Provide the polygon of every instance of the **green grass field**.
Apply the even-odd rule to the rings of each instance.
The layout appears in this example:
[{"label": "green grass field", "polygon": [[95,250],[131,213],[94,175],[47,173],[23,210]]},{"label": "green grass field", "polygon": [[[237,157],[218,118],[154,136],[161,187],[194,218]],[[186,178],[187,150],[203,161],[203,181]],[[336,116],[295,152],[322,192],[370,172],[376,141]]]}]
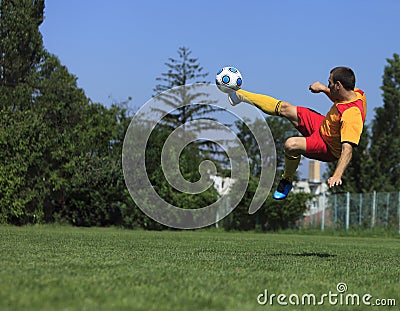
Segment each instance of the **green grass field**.
[{"label": "green grass field", "polygon": [[[116,229],[80,228],[43,226],[31,227],[1,227],[0,310],[286,310],[379,310],[383,309],[398,310],[400,302],[400,238],[370,238],[285,234],[231,233],[207,231],[177,231],[151,232]],[[372,295],[369,303],[375,303],[376,297],[392,304],[394,298],[397,306],[387,307],[358,306],[330,305],[326,297],[323,305],[311,307],[307,305],[283,306],[273,299],[273,304],[259,305],[256,298],[267,289],[269,294],[285,294],[287,304],[291,295],[297,295],[300,299],[305,294],[313,294],[320,300],[321,295],[331,292],[338,294],[336,286],[340,282],[347,283],[347,294]]]}]

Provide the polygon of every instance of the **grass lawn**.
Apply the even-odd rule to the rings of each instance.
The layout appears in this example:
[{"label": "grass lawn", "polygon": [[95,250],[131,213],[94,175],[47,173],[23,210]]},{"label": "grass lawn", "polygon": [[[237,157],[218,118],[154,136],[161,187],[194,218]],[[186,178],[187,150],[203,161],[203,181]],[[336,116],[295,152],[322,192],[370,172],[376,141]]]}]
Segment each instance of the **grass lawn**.
[{"label": "grass lawn", "polygon": [[[0,310],[210,310],[380,310],[385,309],[398,310],[400,303],[400,238],[372,238],[285,234],[233,233],[206,231],[174,231],[156,232],[134,231],[111,228],[79,228],[50,226],[16,227],[0,227],[1,244],[0,269]],[[358,294],[361,299],[367,293],[373,297],[367,300],[371,305],[377,302],[392,304],[394,298],[396,306],[389,307],[357,306],[346,306],[340,303],[336,285],[341,282],[347,283],[347,291],[342,294]],[[315,294],[319,303],[322,294],[337,294],[337,304],[332,306],[326,296],[322,306],[298,305],[290,305],[289,298],[295,303],[296,294],[300,301],[304,294]],[[270,294],[285,294],[287,299],[281,298],[288,306],[280,305],[274,296],[273,304],[259,305],[256,298],[267,289]]]}]

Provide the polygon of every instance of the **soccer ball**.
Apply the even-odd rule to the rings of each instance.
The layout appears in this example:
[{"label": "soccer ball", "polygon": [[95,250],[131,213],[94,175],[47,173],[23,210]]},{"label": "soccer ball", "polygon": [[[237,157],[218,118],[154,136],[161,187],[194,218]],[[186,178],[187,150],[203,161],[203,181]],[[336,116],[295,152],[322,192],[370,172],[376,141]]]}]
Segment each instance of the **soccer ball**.
[{"label": "soccer ball", "polygon": [[230,93],[237,90],[241,88],[242,84],[242,76],[238,69],[234,67],[228,66],[229,67],[224,67],[220,70],[218,72],[216,76],[216,84],[219,89],[223,92],[228,93]]}]

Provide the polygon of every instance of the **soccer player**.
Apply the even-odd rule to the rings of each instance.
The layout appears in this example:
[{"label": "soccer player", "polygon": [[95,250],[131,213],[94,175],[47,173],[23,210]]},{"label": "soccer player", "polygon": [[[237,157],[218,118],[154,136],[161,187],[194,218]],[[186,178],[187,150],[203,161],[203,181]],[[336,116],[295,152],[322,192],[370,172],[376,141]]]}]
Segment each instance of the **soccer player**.
[{"label": "soccer player", "polygon": [[325,93],[333,103],[328,113],[324,116],[308,108],[293,105],[266,95],[249,92],[241,89],[228,95],[231,104],[235,105],[241,102],[246,102],[254,105],[267,114],[275,116],[281,116],[289,120],[304,137],[291,137],[286,140],[284,152],[285,165],[283,175],[272,197],[278,201],[286,198],[292,187],[292,181],[299,164],[301,156],[325,162],[337,162],[336,168],[333,174],[328,180],[329,187],[342,185],[342,176],[352,157],[353,148],[358,145],[366,115],[366,99],[365,94],[362,90],[355,88],[355,73],[348,67],[337,67],[331,70],[327,86],[320,82],[313,82],[308,89],[313,93]]}]

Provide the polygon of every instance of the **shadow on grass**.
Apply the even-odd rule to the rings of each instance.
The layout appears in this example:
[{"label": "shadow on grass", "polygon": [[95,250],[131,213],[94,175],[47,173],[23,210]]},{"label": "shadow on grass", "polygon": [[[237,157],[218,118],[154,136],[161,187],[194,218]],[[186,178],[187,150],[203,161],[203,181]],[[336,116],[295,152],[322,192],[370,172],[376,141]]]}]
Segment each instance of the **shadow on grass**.
[{"label": "shadow on grass", "polygon": [[311,252],[303,252],[301,253],[280,253],[268,254],[271,256],[283,256],[302,257],[310,257],[327,258],[332,258],[338,256],[334,254],[325,253]]}]

